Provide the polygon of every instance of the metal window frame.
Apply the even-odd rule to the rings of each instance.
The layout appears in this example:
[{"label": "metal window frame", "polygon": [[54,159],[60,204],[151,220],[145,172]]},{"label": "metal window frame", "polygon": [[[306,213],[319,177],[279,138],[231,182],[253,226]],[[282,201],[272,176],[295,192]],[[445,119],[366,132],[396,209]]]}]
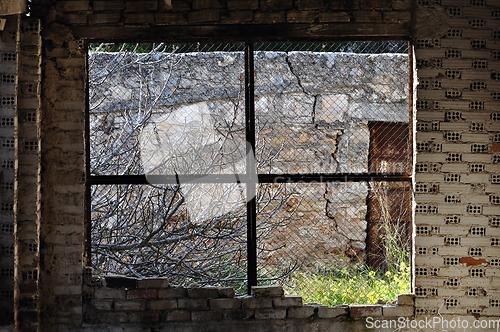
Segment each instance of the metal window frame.
[{"label": "metal window frame", "polygon": [[[239,182],[246,185],[246,191],[247,197],[254,197],[246,203],[247,213],[247,274],[248,294],[251,294],[251,287],[258,284],[257,272],[257,239],[256,224],[257,220],[256,193],[256,183],[312,183],[347,182],[413,182],[413,166],[414,152],[410,156],[411,171],[407,173],[337,173],[273,174],[257,174],[255,166],[255,160],[251,157],[256,148],[255,131],[254,76],[254,53],[253,46],[255,41],[263,41],[260,39],[246,39],[244,43],[245,97],[245,115],[247,148],[246,174],[214,174],[192,175],[161,175],[164,184],[177,184],[184,181],[188,181],[192,183],[233,183],[235,177],[240,180]],[[145,175],[90,175],[90,123],[88,71],[87,69],[86,76],[85,145],[86,174],[85,179],[85,212],[86,216],[85,227],[84,262],[87,266],[91,266],[91,186],[96,185],[125,184],[150,184]],[[414,150],[413,120],[413,54],[411,44],[408,40],[409,70],[409,123],[411,152]],[[88,43],[85,42],[85,51],[88,55]],[[88,68],[88,56],[86,56],[86,68]],[[413,256],[413,248],[409,256]]]}]

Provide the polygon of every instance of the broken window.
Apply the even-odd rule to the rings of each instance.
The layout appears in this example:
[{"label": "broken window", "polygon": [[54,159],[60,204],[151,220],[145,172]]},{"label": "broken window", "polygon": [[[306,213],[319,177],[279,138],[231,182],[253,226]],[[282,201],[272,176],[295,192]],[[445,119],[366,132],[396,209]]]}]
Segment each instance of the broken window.
[{"label": "broken window", "polygon": [[228,285],[243,293],[252,285],[279,282],[291,293],[304,291],[296,280],[346,266],[368,266],[386,270],[396,252],[409,267],[410,248],[412,155],[408,50],[407,41],[387,42],[270,42],[115,44],[90,45],[89,66],[88,183],[89,245],[94,273],[125,275],[137,277],[166,276],[173,284]]}]

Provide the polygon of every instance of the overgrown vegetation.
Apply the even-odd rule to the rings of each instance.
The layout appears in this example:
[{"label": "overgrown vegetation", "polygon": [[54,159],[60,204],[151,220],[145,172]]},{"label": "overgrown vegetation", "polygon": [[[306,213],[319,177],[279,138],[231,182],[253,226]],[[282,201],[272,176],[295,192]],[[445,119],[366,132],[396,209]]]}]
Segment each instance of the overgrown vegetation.
[{"label": "overgrown vegetation", "polygon": [[304,303],[317,303],[332,306],[343,304],[376,304],[379,300],[386,301],[391,301],[395,299],[398,294],[411,292],[411,269],[409,265],[403,262],[396,266],[392,266],[391,269],[385,272],[381,270],[375,271],[366,266],[358,267],[350,265],[342,268],[331,266],[329,270],[316,273],[306,272],[297,272],[292,277],[289,284],[284,287],[287,294],[298,294],[302,296]]}]

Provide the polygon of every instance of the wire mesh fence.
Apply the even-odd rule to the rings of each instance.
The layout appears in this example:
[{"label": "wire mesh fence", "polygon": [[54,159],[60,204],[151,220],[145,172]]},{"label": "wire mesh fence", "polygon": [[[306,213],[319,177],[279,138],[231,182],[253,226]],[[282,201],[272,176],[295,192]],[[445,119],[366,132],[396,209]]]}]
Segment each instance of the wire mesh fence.
[{"label": "wire mesh fence", "polygon": [[[411,187],[408,181],[382,181],[387,174],[409,175],[412,167],[412,148],[410,130],[407,42],[402,41],[381,42],[258,42],[253,44],[253,66],[250,71],[245,60],[244,43],[104,44],[90,45],[89,57],[91,173],[95,175],[172,175],[178,180],[168,185],[93,185],[92,190],[92,264],[96,273],[137,276],[168,276],[175,285],[192,284],[234,286],[239,293],[246,292],[248,270],[256,269],[259,284],[282,283],[288,292],[302,295],[306,301],[328,304],[371,302],[409,290],[409,256],[411,245]],[[256,186],[255,226],[257,237],[257,266],[249,266],[247,237],[249,196],[248,186]],[[356,182],[330,182],[321,178],[333,175],[366,174],[372,179]],[[352,300],[344,293],[350,278],[368,294]],[[255,128],[248,128],[248,88],[254,93]],[[268,176],[258,184],[249,182],[248,174]],[[317,183],[301,183],[299,175],[314,175]],[[200,175],[196,180],[181,183],[178,178],[190,174]],[[255,135],[255,147],[247,146],[247,135]],[[249,150],[255,161],[255,171],[249,168]],[[213,181],[215,175],[230,175],[223,181]],[[254,79],[245,81],[245,72],[251,72]]]}]

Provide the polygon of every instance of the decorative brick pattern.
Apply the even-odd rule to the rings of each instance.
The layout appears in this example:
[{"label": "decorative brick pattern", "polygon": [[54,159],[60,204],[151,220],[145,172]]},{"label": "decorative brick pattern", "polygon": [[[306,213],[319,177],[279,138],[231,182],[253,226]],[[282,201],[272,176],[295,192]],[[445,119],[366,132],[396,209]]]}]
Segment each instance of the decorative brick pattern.
[{"label": "decorative brick pattern", "polygon": [[[499,5],[495,2],[480,0],[452,2],[444,1],[421,1],[416,4],[421,12],[416,15],[416,39],[428,41],[416,43],[417,64],[429,69],[418,71],[418,96],[426,99],[417,101],[418,111],[429,109],[431,104],[435,105],[434,112],[429,112],[424,120],[417,112],[417,146],[428,143],[418,139],[420,131],[444,136],[443,153],[430,150],[426,151],[425,159],[437,161],[441,173],[439,178],[430,178],[428,167],[416,165],[416,198],[417,208],[415,245],[417,250],[416,271],[416,315],[433,315],[439,312],[447,319],[459,317],[498,316],[494,311],[496,296],[496,283],[494,277],[497,273],[500,241],[495,230],[500,224],[495,215],[499,213],[495,208],[500,202],[497,187],[499,180],[495,164],[500,161],[497,155],[497,122],[500,118],[497,110],[498,48],[495,41],[498,36],[497,24],[495,15]],[[421,24],[431,24],[426,16],[430,11],[428,6],[448,14],[441,16],[440,24],[447,27],[445,31],[430,31]],[[424,189],[436,185],[435,195],[442,198],[432,219],[419,212],[419,206],[428,206],[436,201]],[[432,235],[436,240],[432,243],[425,238],[431,233],[422,230],[439,228],[438,233]],[[438,86],[437,93],[431,94],[429,90]],[[437,128],[430,127],[436,120],[439,124]],[[442,66],[430,66],[438,60]],[[438,269],[436,275],[429,272],[434,269]],[[439,39],[439,43],[430,41]]]}]

